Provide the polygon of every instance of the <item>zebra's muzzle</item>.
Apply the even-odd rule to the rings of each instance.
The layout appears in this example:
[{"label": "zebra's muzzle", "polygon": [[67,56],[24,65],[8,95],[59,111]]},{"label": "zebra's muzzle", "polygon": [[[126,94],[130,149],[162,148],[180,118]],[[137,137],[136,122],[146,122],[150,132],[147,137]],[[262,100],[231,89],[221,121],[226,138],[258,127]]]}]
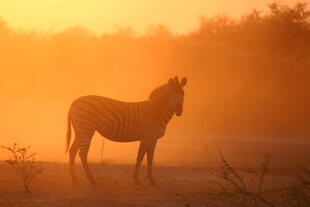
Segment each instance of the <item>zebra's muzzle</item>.
[{"label": "zebra's muzzle", "polygon": [[181,116],[183,111],[183,106],[181,104],[177,104],[175,108],[175,112],[177,116]]}]

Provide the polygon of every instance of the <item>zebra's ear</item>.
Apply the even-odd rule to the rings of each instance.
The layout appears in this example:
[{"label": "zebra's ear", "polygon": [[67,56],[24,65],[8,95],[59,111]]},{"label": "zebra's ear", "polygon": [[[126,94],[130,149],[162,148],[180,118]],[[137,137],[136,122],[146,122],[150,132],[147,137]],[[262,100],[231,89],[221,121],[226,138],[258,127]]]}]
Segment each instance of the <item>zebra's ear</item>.
[{"label": "zebra's ear", "polygon": [[174,79],[176,84],[179,84],[180,83],[178,77],[179,76],[175,76],[175,78]]},{"label": "zebra's ear", "polygon": [[168,82],[168,85],[172,87],[174,86],[174,80],[170,78]]},{"label": "zebra's ear", "polygon": [[180,83],[180,86],[183,87],[187,84],[187,78],[185,77],[183,78],[182,79]]}]

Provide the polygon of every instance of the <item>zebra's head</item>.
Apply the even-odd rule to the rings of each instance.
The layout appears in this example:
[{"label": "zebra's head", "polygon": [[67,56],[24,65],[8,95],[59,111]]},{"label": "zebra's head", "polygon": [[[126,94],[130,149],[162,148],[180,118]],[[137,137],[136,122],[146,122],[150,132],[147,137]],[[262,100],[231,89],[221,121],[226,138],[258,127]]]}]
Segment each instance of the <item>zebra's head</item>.
[{"label": "zebra's head", "polygon": [[183,87],[185,86],[187,82],[187,78],[184,77],[180,82],[177,76],[173,79],[169,79],[168,84],[168,100],[174,111],[177,116],[181,116],[183,111],[184,93]]}]

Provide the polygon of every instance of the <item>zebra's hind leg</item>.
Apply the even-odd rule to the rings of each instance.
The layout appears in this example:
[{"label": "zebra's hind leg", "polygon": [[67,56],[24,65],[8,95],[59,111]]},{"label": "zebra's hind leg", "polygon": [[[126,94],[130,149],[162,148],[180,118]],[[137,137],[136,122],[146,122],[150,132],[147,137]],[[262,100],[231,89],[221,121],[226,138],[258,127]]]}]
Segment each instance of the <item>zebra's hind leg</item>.
[{"label": "zebra's hind leg", "polygon": [[69,164],[70,162],[69,168],[69,172],[73,182],[76,183],[78,182],[76,178],[75,171],[75,166],[74,168],[75,162],[75,160],[74,162],[77,153],[80,147],[78,138],[76,137],[71,147],[70,146],[69,155]]},{"label": "zebra's hind leg", "polygon": [[136,185],[140,185],[139,178],[138,179],[139,170],[145,154],[147,149],[147,144],[145,142],[141,141],[140,142],[139,148],[138,152],[137,159],[133,175],[134,181]]},{"label": "zebra's hind leg", "polygon": [[94,133],[94,131],[92,131],[92,132],[88,134],[88,136],[83,135],[83,137],[80,141],[80,149],[79,154],[84,170],[87,177],[92,184],[96,184],[96,182],[90,170],[89,165],[87,159],[87,157],[90,145],[91,140]]}]

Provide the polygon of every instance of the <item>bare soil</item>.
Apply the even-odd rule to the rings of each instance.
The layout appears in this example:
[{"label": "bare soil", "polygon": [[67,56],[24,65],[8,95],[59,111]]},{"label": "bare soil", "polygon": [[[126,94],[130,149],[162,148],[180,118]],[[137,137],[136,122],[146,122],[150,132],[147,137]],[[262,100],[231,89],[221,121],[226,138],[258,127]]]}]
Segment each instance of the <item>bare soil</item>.
[{"label": "bare soil", "polygon": [[[157,155],[166,157],[167,162],[155,162],[154,173],[158,186],[151,186],[147,180],[145,165],[141,169],[140,174],[141,186],[135,186],[132,178],[133,164],[119,164],[115,162],[95,163],[90,159],[90,166],[98,182],[98,185],[91,185],[87,180],[80,164],[75,165],[79,184],[73,184],[69,176],[67,163],[47,162],[42,163],[45,172],[32,182],[31,193],[24,193],[22,182],[14,173],[13,169],[6,162],[0,162],[0,206],[29,207],[65,207],[111,207],[124,206],[153,207],[157,206],[186,207],[193,206],[197,207],[204,206],[231,206],[219,195],[220,185],[226,183],[221,177],[220,159],[216,147],[220,146],[226,159],[234,166],[241,170],[247,167],[259,166],[265,155],[269,155],[271,169],[264,184],[264,188],[277,188],[281,184],[294,181],[294,170],[295,164],[304,164],[309,167],[310,153],[309,149],[310,143],[307,139],[293,139],[293,140],[261,138],[242,139],[233,137],[228,139],[217,138],[213,140],[209,140],[207,145],[197,138],[186,144],[172,145],[168,146],[163,139]],[[255,187],[255,177],[248,176],[247,181]],[[179,161],[174,163],[168,159]],[[135,158],[131,158],[133,163]]]},{"label": "bare soil", "polygon": [[[53,207],[68,206],[85,206],[89,207],[102,206],[109,206],[113,207],[120,206],[176,206],[227,206],[217,195],[221,191],[218,184],[224,182],[219,176],[221,171],[217,168],[168,167],[158,166],[153,170],[158,182],[158,186],[150,186],[145,175],[145,167],[141,169],[141,186],[135,186],[131,177],[133,165],[123,165],[93,164],[92,168],[96,175],[98,185],[90,185],[86,179],[80,165],[77,165],[77,174],[80,181],[79,184],[73,184],[69,178],[67,165],[59,163],[43,163],[45,172],[33,182],[31,193],[24,193],[22,184],[11,168],[5,163],[0,163],[0,206],[25,206],[30,207],[49,206]],[[278,180],[288,179],[292,174],[292,170],[280,168],[282,169],[273,169],[271,173],[271,179],[267,180],[267,185],[273,185]]]}]

